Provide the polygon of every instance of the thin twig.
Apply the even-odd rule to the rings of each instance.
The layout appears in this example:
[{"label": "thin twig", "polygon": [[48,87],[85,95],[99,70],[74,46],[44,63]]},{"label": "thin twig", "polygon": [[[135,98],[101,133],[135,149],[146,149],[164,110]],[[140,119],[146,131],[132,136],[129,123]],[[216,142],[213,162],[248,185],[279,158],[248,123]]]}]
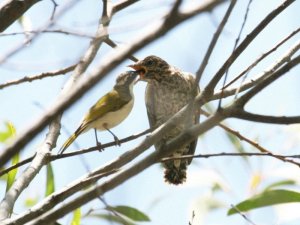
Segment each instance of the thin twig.
[{"label": "thin twig", "polygon": [[[254,87],[240,97],[240,98],[235,101],[235,105],[237,105],[242,109],[248,101],[265,88],[270,84],[282,76],[293,68],[300,63],[300,55],[290,60],[290,52],[295,51],[300,48],[300,40],[283,58],[284,60],[288,62],[283,66],[281,68],[274,72],[271,70],[267,71],[270,75],[263,80]],[[235,116],[239,116],[240,111],[237,115]]]},{"label": "thin twig", "polygon": [[[51,155],[49,158],[49,162],[54,161],[58,159],[71,157],[96,151],[97,151],[108,148],[109,147],[116,146],[116,141],[115,141],[104,144],[103,143],[100,147],[98,146],[93,147],[86,149],[84,149],[68,153],[61,154],[57,155]],[[26,164],[32,161],[32,160],[35,156],[35,153],[34,155],[26,159],[25,159],[18,163],[14,165],[0,171],[0,176],[2,176],[10,171]],[[135,135],[131,135],[125,138],[119,140],[120,144],[124,143],[134,140],[142,136],[151,132],[152,130],[153,129],[148,129],[144,131]]]},{"label": "thin twig", "polygon": [[294,2],[296,1],[294,0],[285,0],[285,1],[281,3],[278,7],[271,12],[253,29],[246,37],[236,49],[229,57],[223,65],[217,72],[211,80],[205,89],[209,92],[213,92],[213,90],[222,77],[226,71],[235,61],[240,55],[249,45],[261,32],[264,28],[289,6]]},{"label": "thin twig", "polygon": [[[112,40],[108,37],[109,38],[106,38],[104,42],[108,45],[114,48],[118,47],[117,46],[117,44]],[[130,55],[128,58],[134,62],[137,62],[138,60],[138,58],[134,57],[136,56]]]},{"label": "thin twig", "polygon": [[[293,56],[300,48],[300,42],[298,41],[282,56],[278,59],[270,66],[263,72],[259,74],[256,76],[257,78],[252,80],[245,83],[241,86],[227,90],[223,92],[223,97],[226,97],[234,95],[237,91],[238,89],[240,92],[254,87],[270,76],[279,68],[286,63],[290,61],[290,60]],[[222,91],[220,91],[211,96],[211,100],[219,99],[222,95]]]},{"label": "thin twig", "polygon": [[[235,43],[233,47],[233,53],[236,48],[238,44],[241,37],[242,31],[243,33],[244,27],[245,25],[247,20],[250,7],[250,6],[252,2],[252,0],[249,0],[248,3],[244,16],[242,24],[238,35],[235,41]],[[223,81],[222,87],[224,87],[227,81],[227,79],[229,72],[229,68],[228,68],[225,73],[225,75]],[[221,89],[222,93],[222,97],[219,100],[218,105],[218,109],[220,109],[220,108],[222,104],[222,103],[224,88]]]},{"label": "thin twig", "polygon": [[95,36],[86,34],[87,33],[79,32],[79,31],[56,29],[48,29],[50,30],[45,30],[41,31],[37,30],[33,30],[20,32],[4,33],[0,33],[0,37],[8,36],[23,35],[29,34],[46,33],[56,33],[70,35],[82,37],[89,38],[95,38]]},{"label": "thin twig", "polygon": [[[286,157],[276,156],[270,151],[260,145],[256,142],[248,138],[241,134],[237,131],[236,131],[225,125],[220,123],[221,124],[217,125],[226,131],[234,135],[241,140],[246,142],[254,147],[260,151],[260,152],[270,154],[282,161],[284,162],[288,162],[296,165],[300,167],[300,163],[296,162],[295,161],[291,159],[287,159]],[[208,117],[211,115],[207,112],[201,109],[201,114],[202,114]]]},{"label": "thin twig", "polygon": [[52,77],[60,75],[63,75],[73,70],[76,66],[76,64],[53,72],[44,72],[40,74],[36,75],[28,76],[26,76],[20,79],[16,80],[9,81],[3,84],[0,84],[0,89],[2,89],[11,86],[19,84],[26,82],[31,82],[36,80],[40,80],[47,77]]},{"label": "thin twig", "polygon": [[51,0],[51,1],[53,4],[53,8],[51,16],[51,18],[49,19],[53,20],[56,10],[58,6],[58,5],[55,0]]},{"label": "thin twig", "polygon": [[196,73],[196,77],[195,82],[197,84],[200,82],[202,75],[207,65],[214,48],[221,34],[234,7],[236,3],[236,0],[232,0],[222,20],[213,36],[205,55],[199,68]]},{"label": "thin twig", "polygon": [[249,72],[252,69],[261,61],[269,55],[275,51],[282,45],[285,43],[291,38],[295,35],[300,31],[300,28],[299,28],[291,33],[281,41],[268,51],[263,54],[257,59],[249,66],[242,72],[227,84],[221,89],[225,89],[231,85],[245,74]]},{"label": "thin twig", "polygon": [[[161,163],[162,162],[179,159],[184,159],[199,158],[203,158],[222,157],[242,157],[247,156],[252,157],[250,156],[268,157],[272,157],[277,159],[290,158],[299,158],[300,156],[300,155],[282,155],[270,153],[248,153],[244,152],[240,153],[222,152],[221,153],[205,154],[190,155],[166,157],[161,159]],[[293,161],[293,164],[298,165],[296,166],[300,167],[300,163]],[[281,160],[284,161],[286,160]]]}]

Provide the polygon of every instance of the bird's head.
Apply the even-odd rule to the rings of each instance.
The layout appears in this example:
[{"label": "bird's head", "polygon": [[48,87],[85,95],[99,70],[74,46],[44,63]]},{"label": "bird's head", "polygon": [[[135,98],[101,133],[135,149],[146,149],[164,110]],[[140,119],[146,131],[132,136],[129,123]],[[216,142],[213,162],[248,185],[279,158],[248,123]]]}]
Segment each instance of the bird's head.
[{"label": "bird's head", "polygon": [[124,89],[132,88],[135,81],[138,75],[138,72],[136,71],[127,71],[122,73],[117,77],[115,86],[113,87],[116,89]]},{"label": "bird's head", "polygon": [[134,64],[128,66],[130,67],[137,71],[140,77],[139,81],[140,80],[148,81],[155,80],[159,81],[162,80],[162,76],[167,72],[169,68],[169,64],[167,62],[160,58],[156,56],[151,55],[141,60]]}]

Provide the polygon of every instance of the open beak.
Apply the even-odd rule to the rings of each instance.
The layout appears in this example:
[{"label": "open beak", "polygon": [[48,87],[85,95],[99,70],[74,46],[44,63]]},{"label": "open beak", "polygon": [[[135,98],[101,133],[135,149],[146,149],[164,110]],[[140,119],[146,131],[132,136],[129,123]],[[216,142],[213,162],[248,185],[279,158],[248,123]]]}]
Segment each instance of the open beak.
[{"label": "open beak", "polygon": [[144,76],[146,72],[145,68],[136,64],[131,64],[133,65],[129,65],[127,66],[133,69],[138,72],[139,76],[139,79],[136,80],[134,84],[136,84],[138,81],[143,80],[144,80]]}]

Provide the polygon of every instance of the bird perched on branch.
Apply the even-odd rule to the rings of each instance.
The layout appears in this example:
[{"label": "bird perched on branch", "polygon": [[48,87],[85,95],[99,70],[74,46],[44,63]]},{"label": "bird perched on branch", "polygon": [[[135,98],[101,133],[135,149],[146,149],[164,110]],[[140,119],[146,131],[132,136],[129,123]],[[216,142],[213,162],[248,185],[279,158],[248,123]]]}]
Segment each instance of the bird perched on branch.
[{"label": "bird perched on branch", "polygon": [[[191,74],[182,71],[170,65],[162,59],[156,56],[149,56],[135,64],[128,66],[139,72],[140,80],[146,81],[148,83],[146,89],[145,100],[150,127],[155,128],[166,122],[170,118],[182,108],[200,92],[199,87],[195,83],[195,78]],[[177,159],[175,160],[170,160],[163,163],[165,170],[165,180],[170,183],[177,185],[183,183],[186,179],[186,172],[187,166],[191,163],[192,159]],[[191,126],[191,125],[199,123],[199,112],[196,110],[191,113],[178,124],[176,124],[176,127],[169,132],[157,143],[155,145],[156,151],[163,151],[164,144],[180,134],[185,129]],[[197,140],[195,140],[183,147],[176,149],[171,156],[176,157],[186,155],[193,155],[197,144]]]},{"label": "bird perched on branch", "polygon": [[105,130],[109,131],[113,136],[117,144],[119,144],[119,140],[117,137],[110,129],[118,125],[128,116],[131,111],[133,107],[134,102],[133,87],[135,81],[138,75],[138,73],[134,71],[128,71],[121,74],[117,77],[116,82],[112,90],[99,99],[90,109],[86,114],[83,119],[80,125],[77,129],[65,142],[62,146],[59,152],[61,154],[70,146],[79,135],[91,129],[95,129],[96,140],[98,145],[102,145],[98,141],[96,133],[96,130],[104,131]]}]

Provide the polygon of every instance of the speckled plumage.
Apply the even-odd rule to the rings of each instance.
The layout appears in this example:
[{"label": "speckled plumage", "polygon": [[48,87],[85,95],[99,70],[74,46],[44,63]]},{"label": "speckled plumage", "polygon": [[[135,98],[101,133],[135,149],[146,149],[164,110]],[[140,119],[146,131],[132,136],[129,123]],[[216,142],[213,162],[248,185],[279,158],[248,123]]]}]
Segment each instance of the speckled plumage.
[{"label": "speckled plumage", "polygon": [[[170,65],[166,62],[158,57],[154,56],[149,56],[132,66],[132,67],[139,71],[141,79],[146,81],[147,83],[145,99],[149,122],[151,127],[156,127],[164,123],[184,106],[199,93],[199,88],[196,88],[194,76],[188,73],[182,71]],[[186,173],[187,165],[191,163],[191,159],[182,159],[180,160],[174,160],[163,163],[165,170],[165,180],[170,183],[175,184],[183,183],[186,179]],[[155,144],[156,150],[163,151],[163,144],[180,134],[185,129],[190,126],[199,122],[199,113],[193,113],[178,124],[175,129],[172,130],[165,135],[162,140]],[[175,153],[171,156],[177,156],[194,154],[197,142],[197,140],[195,140],[182,148],[176,149]]]}]

